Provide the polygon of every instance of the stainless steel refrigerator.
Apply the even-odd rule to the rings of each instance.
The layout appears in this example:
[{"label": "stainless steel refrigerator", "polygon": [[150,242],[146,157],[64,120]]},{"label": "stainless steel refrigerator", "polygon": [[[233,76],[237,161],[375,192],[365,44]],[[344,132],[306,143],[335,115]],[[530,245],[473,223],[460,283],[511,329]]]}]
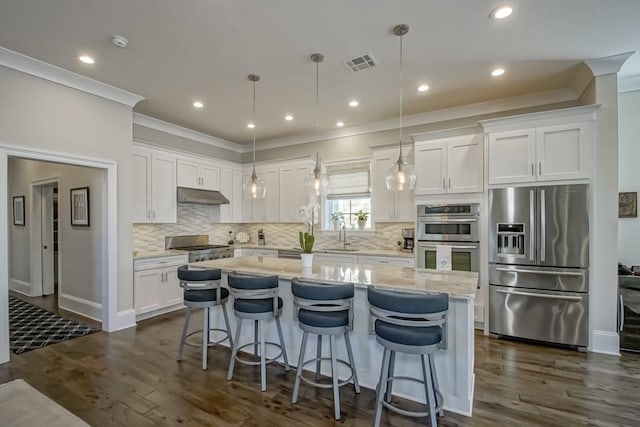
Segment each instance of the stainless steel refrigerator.
[{"label": "stainless steel refrigerator", "polygon": [[515,337],[543,342],[583,347],[588,346],[589,189],[587,184],[536,187],[514,187],[489,190],[490,229],[489,234],[489,282],[490,286],[489,305],[489,329],[491,334]]}]

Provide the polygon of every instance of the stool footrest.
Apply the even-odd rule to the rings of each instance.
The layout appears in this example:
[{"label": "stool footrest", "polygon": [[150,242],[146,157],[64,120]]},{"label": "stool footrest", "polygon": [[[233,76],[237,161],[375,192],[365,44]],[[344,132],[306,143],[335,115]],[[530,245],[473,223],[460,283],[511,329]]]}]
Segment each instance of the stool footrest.
[{"label": "stool footrest", "polygon": [[[209,329],[210,333],[212,331],[222,332],[226,335],[224,337],[216,341],[212,341],[208,343],[208,346],[218,345],[224,341],[229,339],[229,333],[224,329],[217,328]],[[202,340],[198,343],[194,343],[186,341],[192,336],[203,332],[203,330],[196,330],[186,335],[184,339],[184,344],[191,347],[202,347]]]},{"label": "stool footrest", "polygon": [[387,402],[383,400],[382,405],[389,409],[393,411],[409,417],[425,417],[430,415],[428,411],[424,412],[412,411],[406,410]]},{"label": "stool footrest", "polygon": [[[252,361],[239,358],[240,350],[247,347],[256,345],[256,342],[251,342],[240,346],[237,348],[237,352],[235,358],[235,360],[241,363],[248,365],[256,366],[261,364],[261,361]],[[270,345],[275,347],[279,349],[279,353],[271,358],[265,358],[265,363],[269,363],[276,362],[283,354],[283,350],[281,346],[277,343],[267,341],[264,345]]]},{"label": "stool footrest", "polygon": [[[415,382],[420,384],[424,384],[424,381],[416,378],[403,376],[396,376],[387,378],[387,382],[394,380],[406,380]],[[436,401],[441,403],[435,407],[437,413],[438,412],[443,409],[443,405],[444,399],[443,394],[438,390],[433,390],[437,396]],[[415,415],[416,417],[423,416],[427,416],[429,412],[426,412],[425,415]],[[385,403],[387,402],[382,402]]]},{"label": "stool footrest", "polygon": [[[304,377],[305,376],[301,372],[300,379],[307,383],[316,387],[323,388],[332,388],[334,384],[329,384],[321,383],[314,381]],[[348,362],[341,359],[336,359],[336,363],[341,363],[351,369],[351,375],[346,379],[338,382],[338,386],[341,387],[347,384],[350,384],[350,382],[353,377],[353,370]],[[322,357],[320,358],[316,358],[310,359],[302,363],[303,368],[307,365],[313,363],[324,360],[329,361],[332,359],[329,357]]]}]

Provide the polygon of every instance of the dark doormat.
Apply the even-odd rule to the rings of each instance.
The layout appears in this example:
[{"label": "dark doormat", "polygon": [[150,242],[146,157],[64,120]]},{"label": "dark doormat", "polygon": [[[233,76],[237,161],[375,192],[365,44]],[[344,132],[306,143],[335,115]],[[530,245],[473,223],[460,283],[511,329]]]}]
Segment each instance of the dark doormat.
[{"label": "dark doormat", "polygon": [[66,318],[9,295],[10,350],[15,354],[19,354],[71,339],[87,335],[99,330],[74,320]]}]

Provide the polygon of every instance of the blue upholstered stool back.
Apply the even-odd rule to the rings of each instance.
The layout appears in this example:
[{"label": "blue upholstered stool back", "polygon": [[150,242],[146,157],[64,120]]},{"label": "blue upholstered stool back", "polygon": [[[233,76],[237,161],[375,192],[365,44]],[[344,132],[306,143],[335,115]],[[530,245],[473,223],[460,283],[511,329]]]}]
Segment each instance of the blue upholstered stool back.
[{"label": "blue upholstered stool back", "polygon": [[189,283],[194,282],[213,281],[221,279],[221,269],[189,269],[189,265],[184,265],[177,268],[178,280]]},{"label": "blue upholstered stool back", "polygon": [[268,311],[272,311],[275,317],[281,309],[283,304],[282,299],[278,298],[278,288],[279,280],[278,276],[255,276],[244,274],[239,274],[234,272],[228,274],[228,284],[231,294],[235,297],[234,310],[243,312],[247,310],[252,311],[256,310],[260,311],[265,310],[260,308],[267,305],[257,302],[253,304],[245,300],[261,300],[274,299],[269,305]]},{"label": "blue upholstered stool back", "polygon": [[348,326],[351,331],[353,324],[353,308],[354,286],[352,283],[344,284],[340,284],[321,282],[307,282],[301,279],[295,278],[291,280],[291,290],[294,297],[296,318],[301,310],[326,313],[333,312],[339,313],[347,312],[348,318]]}]

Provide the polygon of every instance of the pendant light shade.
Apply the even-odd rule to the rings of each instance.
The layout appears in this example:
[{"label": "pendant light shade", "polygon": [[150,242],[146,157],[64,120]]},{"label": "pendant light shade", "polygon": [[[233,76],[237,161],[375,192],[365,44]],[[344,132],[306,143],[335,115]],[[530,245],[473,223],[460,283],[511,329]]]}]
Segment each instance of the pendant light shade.
[{"label": "pendant light shade", "polygon": [[255,137],[255,122],[256,100],[256,82],[260,80],[260,76],[258,75],[252,74],[247,77],[253,83],[253,96],[252,123],[254,124],[253,131],[253,166],[252,173],[243,185],[243,192],[248,198],[255,199],[264,198],[266,195],[266,187],[263,180],[257,175],[255,167],[256,135]]},{"label": "pendant light shade", "polygon": [[399,148],[400,150],[398,159],[394,164],[389,167],[386,177],[386,181],[387,189],[391,191],[409,191],[415,189],[416,176],[414,166],[404,159],[402,151],[403,125],[403,36],[407,34],[409,30],[408,25],[397,25],[393,30],[394,35],[399,36],[400,40],[400,108],[399,131]]},{"label": "pendant light shade", "polygon": [[[317,197],[327,194],[328,184],[328,180],[326,176],[322,171],[318,154],[316,152],[316,163],[312,172],[305,177],[305,188],[308,195]],[[310,56],[310,58],[316,65],[316,122],[315,126],[317,135],[319,128],[319,63],[324,60],[324,55],[319,53],[315,53]]]}]

